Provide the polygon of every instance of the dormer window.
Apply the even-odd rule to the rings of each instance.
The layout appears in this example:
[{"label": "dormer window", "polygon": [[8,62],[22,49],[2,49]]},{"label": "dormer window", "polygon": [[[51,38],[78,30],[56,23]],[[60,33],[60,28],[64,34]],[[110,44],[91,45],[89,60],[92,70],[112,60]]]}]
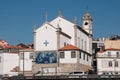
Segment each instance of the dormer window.
[{"label": "dormer window", "polygon": [[120,53],[118,52],[116,52],[116,57],[120,57]]},{"label": "dormer window", "polygon": [[108,57],[111,57],[111,52],[108,52]]}]

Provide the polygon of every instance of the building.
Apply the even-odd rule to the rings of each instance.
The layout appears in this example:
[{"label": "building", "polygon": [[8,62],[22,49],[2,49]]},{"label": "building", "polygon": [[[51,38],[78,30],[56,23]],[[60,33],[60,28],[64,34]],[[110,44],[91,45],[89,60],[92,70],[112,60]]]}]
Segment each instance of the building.
[{"label": "building", "polygon": [[[35,25],[34,34],[34,50],[36,53],[34,56],[36,63],[35,63],[33,68],[35,73],[39,71],[40,71],[47,74],[47,73],[51,73],[62,72],[62,73],[67,72],[72,72],[74,68],[74,70],[78,70],[87,71],[91,69],[92,49],[92,18],[88,12],[87,10],[82,19],[82,27],[81,27],[76,23],[76,19],[75,18],[74,23],[66,19],[62,16],[61,11],[59,11],[59,15],[56,18],[49,22],[47,21],[47,17],[45,23],[38,28],[36,30],[36,26]],[[70,54],[73,54],[73,56],[74,58],[71,57],[71,59],[70,63],[69,61],[64,63],[65,60],[63,60],[60,58],[61,52],[65,53],[66,56],[68,52],[68,54],[70,58]],[[74,46],[70,49],[63,51],[62,49],[66,48],[64,47],[68,47],[70,46]],[[79,59],[80,57],[79,58],[80,54],[83,58],[83,55],[85,59]],[[77,48],[77,50],[75,50],[75,52],[72,48]],[[73,67],[76,63],[77,68]],[[73,65],[68,68],[67,66],[69,65]],[[68,59],[68,55],[65,59],[67,60]],[[74,59],[74,62],[71,61],[73,61],[72,59]],[[72,50],[73,52],[71,53]],[[81,68],[84,67],[86,68]],[[63,68],[64,66],[64,70]],[[65,64],[62,64],[63,63]]]},{"label": "building", "polygon": [[106,38],[93,38],[92,41],[92,52],[93,50],[92,59],[92,64],[93,70],[96,74],[97,70],[97,60],[96,56],[97,52],[101,51],[99,50],[104,50],[104,40],[105,42]]},{"label": "building", "polygon": [[120,74],[120,40],[112,40],[108,39],[104,41],[104,47],[105,49],[104,50],[100,50],[97,54],[97,70],[98,74]]},{"label": "building", "polygon": [[[30,73],[31,75],[32,71],[32,69],[33,63],[32,65],[33,61],[33,49],[31,49],[33,45],[29,44],[31,45],[27,46],[25,44],[21,43],[19,45],[15,46],[9,46],[7,42],[3,42],[7,45],[2,46],[2,48],[0,50],[0,75],[9,76],[11,76],[19,74],[23,74],[23,68],[26,75],[26,73]],[[24,65],[24,69],[23,67]]]},{"label": "building", "polygon": [[83,71],[87,72],[88,70],[89,68],[90,70],[91,62],[90,57],[91,57],[89,53],[84,54],[86,53],[85,52],[79,48],[70,44],[68,44],[68,45],[64,47],[59,49],[59,65],[61,72],[65,72],[66,70],[66,74],[68,72],[72,72],[76,71],[80,70],[78,71]]},{"label": "building", "polygon": [[1,49],[9,45],[8,42],[4,41],[5,40],[0,39],[0,49]]},{"label": "building", "polygon": [[18,74],[19,68],[19,50],[20,48],[16,46],[6,46],[5,48],[1,49],[0,50],[0,75],[13,75]]},{"label": "building", "polygon": [[98,75],[104,74],[109,75],[116,75],[120,74],[120,49],[108,48],[110,49],[106,49],[103,51],[101,51],[97,53],[97,71]]},{"label": "building", "polygon": [[19,73],[22,74],[23,74],[27,76],[32,76],[30,75],[34,72],[32,72],[33,62],[33,57],[34,53],[33,49],[29,48],[25,49],[23,49],[19,51],[19,68],[20,66]]},{"label": "building", "polygon": [[111,48],[115,48],[116,49],[120,48],[120,40],[105,40],[105,49]]}]

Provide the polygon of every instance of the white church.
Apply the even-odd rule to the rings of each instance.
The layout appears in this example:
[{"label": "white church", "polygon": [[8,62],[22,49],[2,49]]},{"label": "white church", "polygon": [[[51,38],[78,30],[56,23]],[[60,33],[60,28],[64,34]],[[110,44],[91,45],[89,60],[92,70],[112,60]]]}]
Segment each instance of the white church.
[{"label": "white church", "polygon": [[79,26],[76,22],[76,18],[73,23],[63,17],[61,11],[59,11],[59,15],[54,19],[52,21],[48,22],[46,17],[46,21],[41,25],[37,29],[35,25],[34,34],[34,48],[35,54],[34,56],[35,60],[35,64],[33,65],[33,69],[34,73],[37,73],[39,71],[43,73],[44,74],[52,74],[61,73],[63,74],[76,71],[82,71],[86,72],[91,69],[92,53],[92,18],[87,10],[82,19],[82,26]]}]

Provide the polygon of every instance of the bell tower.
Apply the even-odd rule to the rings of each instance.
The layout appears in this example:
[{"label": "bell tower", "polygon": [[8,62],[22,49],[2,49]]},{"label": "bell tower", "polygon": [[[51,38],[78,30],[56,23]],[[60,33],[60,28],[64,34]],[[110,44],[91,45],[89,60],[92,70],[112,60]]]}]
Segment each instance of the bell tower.
[{"label": "bell tower", "polygon": [[92,18],[89,13],[88,10],[87,10],[82,19],[82,28],[88,33],[92,35]]}]

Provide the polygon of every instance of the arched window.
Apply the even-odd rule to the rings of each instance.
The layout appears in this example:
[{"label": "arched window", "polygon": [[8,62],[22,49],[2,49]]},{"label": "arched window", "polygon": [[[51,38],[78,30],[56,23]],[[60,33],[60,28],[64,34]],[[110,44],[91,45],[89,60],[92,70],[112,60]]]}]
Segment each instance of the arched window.
[{"label": "arched window", "polygon": [[112,61],[109,61],[108,63],[108,67],[112,67]]},{"label": "arched window", "polygon": [[118,61],[115,61],[115,67],[118,67]]}]

